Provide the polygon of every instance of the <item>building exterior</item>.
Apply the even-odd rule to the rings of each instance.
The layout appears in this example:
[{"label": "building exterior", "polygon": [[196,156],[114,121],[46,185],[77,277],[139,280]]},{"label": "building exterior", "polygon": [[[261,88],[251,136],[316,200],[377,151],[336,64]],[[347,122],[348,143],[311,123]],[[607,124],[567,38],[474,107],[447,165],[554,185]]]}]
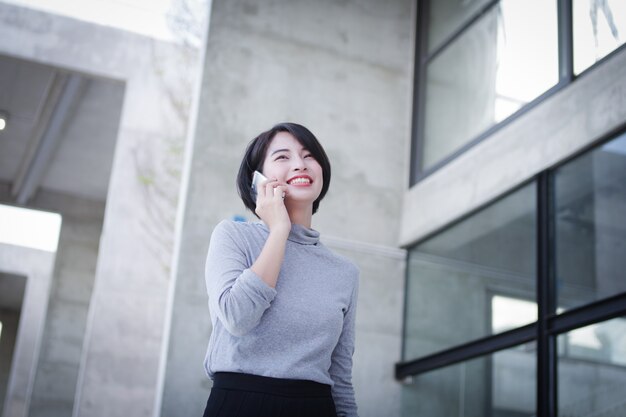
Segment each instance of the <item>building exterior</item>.
[{"label": "building exterior", "polygon": [[397,377],[404,380],[401,415],[451,416],[605,416],[625,414],[624,389],[626,354],[624,307],[623,251],[626,235],[618,213],[623,212],[626,190],[624,71],[623,33],[626,13],[622,3],[607,1],[541,1],[519,2],[502,0],[469,2],[420,1],[412,175],[412,186],[405,195],[400,243],[409,248],[402,361],[397,366]]},{"label": "building exterior", "polygon": [[0,3],[0,105],[11,113],[7,128],[2,132],[0,198],[5,203],[59,213],[63,217],[58,248],[50,266],[50,252],[3,246],[2,289],[14,287],[15,276],[26,282],[22,298],[11,307],[13,323],[19,322],[10,333],[3,331],[2,342],[15,340],[10,370],[2,375],[5,386],[3,416],[152,415],[161,355],[174,243],[176,216],[188,120],[193,99],[194,78],[198,79],[199,54],[179,45],[36,10]]},{"label": "building exterior", "polygon": [[[60,151],[43,159],[48,163],[30,193],[22,165],[0,156],[0,201],[60,213],[63,221],[57,254],[0,245],[0,287],[11,281],[22,304],[0,310],[15,341],[11,368],[0,367],[7,384],[3,416],[200,416],[211,386],[202,366],[211,328],[202,268],[212,228],[223,218],[253,218],[236,195],[234,178],[248,140],[280,121],[296,121],[309,127],[325,146],[334,169],[331,187],[312,223],[326,245],[355,261],[361,272],[353,378],[361,416],[607,416],[624,414],[626,283],[623,278],[626,231],[622,222],[626,197],[626,52],[620,39],[626,31],[626,11],[617,1],[427,1],[274,1],[213,0],[202,51],[0,3],[0,68],[16,68],[44,79],[58,79],[58,103],[73,82],[78,83],[56,142]],[[78,157],[71,173],[61,170],[87,137],[98,152]],[[98,124],[88,110],[106,113],[112,124]],[[28,268],[14,258],[32,259]]]}]

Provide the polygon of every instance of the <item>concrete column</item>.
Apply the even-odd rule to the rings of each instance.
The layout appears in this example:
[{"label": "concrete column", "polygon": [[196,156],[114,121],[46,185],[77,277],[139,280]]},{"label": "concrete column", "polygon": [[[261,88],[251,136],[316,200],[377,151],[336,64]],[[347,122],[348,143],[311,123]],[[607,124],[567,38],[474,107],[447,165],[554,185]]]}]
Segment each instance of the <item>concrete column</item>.
[{"label": "concrete column", "polygon": [[55,193],[39,191],[31,206],[55,211],[61,214],[63,220],[61,228],[46,322],[29,411],[29,417],[71,417],[73,406],[87,316],[95,275],[95,271],[104,210],[104,202],[92,201]]},{"label": "concrete column", "polygon": [[55,253],[5,244],[0,244],[0,270],[6,272],[27,277],[26,288],[20,316],[20,321],[14,350],[10,375],[8,382],[2,417],[23,417],[27,416],[41,344],[55,259]]},{"label": "concrete column", "polygon": [[117,79],[125,83],[125,93],[100,242],[94,287],[90,303],[73,412],[73,416],[150,416],[154,405],[173,248],[173,239],[187,120],[192,87],[197,68],[197,51],[172,43],[167,43],[109,28],[15,6],[0,4],[0,35],[3,53],[95,76]]},{"label": "concrete column", "polygon": [[362,271],[357,324],[357,342],[353,374],[361,417],[399,416],[400,385],[393,379],[394,364],[400,357],[402,320],[403,252],[396,249],[402,195],[407,182],[414,27],[413,2],[404,0],[383,2],[360,0],[355,2],[325,1],[320,2],[281,0],[254,3],[240,0],[213,0],[197,125],[181,241],[161,412],[161,416],[201,415],[211,386],[201,367],[211,331],[203,273],[203,268],[211,230],[221,220],[240,215],[252,220],[254,216],[245,210],[235,191],[235,176],[246,144],[257,134],[282,121],[294,121],[305,125],[319,138],[329,155],[333,168],[331,188],[313,219],[313,227],[321,232],[322,241],[354,260]]},{"label": "concrete column", "polygon": [[[172,71],[175,57],[162,56],[160,62],[154,57],[147,56],[137,62],[137,70],[127,79],[127,92],[113,166],[99,251],[95,284],[91,300],[73,416],[152,416],[156,392],[172,256],[175,220],[184,142],[184,120],[177,120],[179,110],[186,114],[186,108],[178,109],[168,95],[168,86],[164,86],[160,71]],[[189,97],[182,96],[183,89],[174,88],[175,99],[185,104]]]}]

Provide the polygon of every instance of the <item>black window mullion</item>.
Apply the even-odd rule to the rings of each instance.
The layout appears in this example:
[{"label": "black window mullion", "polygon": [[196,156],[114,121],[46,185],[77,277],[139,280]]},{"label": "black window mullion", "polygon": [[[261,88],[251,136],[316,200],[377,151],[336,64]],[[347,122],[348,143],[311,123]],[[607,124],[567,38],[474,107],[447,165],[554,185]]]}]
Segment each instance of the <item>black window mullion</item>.
[{"label": "black window mullion", "polygon": [[556,355],[556,336],[551,333],[549,318],[556,312],[555,276],[554,272],[555,258],[555,247],[553,213],[553,188],[551,184],[552,178],[550,172],[543,172],[538,176],[537,185],[537,300],[538,310],[537,333],[537,417],[556,417],[557,404]]},{"label": "black window mullion", "polygon": [[480,357],[534,340],[537,334],[536,324],[533,323],[528,325],[473,341],[438,352],[432,354],[421,358],[396,364],[395,376],[399,381],[410,376],[427,372]]},{"label": "black window mullion", "polygon": [[573,28],[572,5],[572,0],[557,0],[558,4],[558,31],[559,75],[559,84],[568,84],[574,79],[573,68]]},{"label": "black window mullion", "polygon": [[622,293],[606,298],[594,302],[565,312],[550,318],[550,332],[556,335],[570,331],[593,324],[624,316],[626,315],[626,293]]},{"label": "black window mullion", "polygon": [[414,185],[422,168],[422,161],[421,157],[423,149],[423,140],[425,108],[425,95],[428,31],[428,19],[429,11],[428,0],[417,0],[417,15],[416,20],[417,24],[415,52],[414,83],[412,119],[412,148],[410,166],[410,186]]}]

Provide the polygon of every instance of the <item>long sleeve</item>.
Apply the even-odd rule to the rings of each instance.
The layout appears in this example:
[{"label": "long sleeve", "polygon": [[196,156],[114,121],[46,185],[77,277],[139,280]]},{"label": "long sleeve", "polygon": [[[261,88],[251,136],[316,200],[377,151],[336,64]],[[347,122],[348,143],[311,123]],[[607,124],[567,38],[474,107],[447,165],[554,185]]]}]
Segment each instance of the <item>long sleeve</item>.
[{"label": "long sleeve", "polygon": [[209,298],[209,307],[212,315],[216,315],[226,330],[234,336],[243,336],[258,325],[264,312],[268,309],[276,294],[276,290],[267,285],[264,281],[249,268],[251,260],[247,258],[242,242],[238,240],[237,232],[230,221],[222,221],[215,228],[211,237],[205,268],[205,277]]},{"label": "long sleeve", "polygon": [[332,354],[332,360],[329,372],[334,384],[332,388],[332,393],[336,406],[338,417],[358,417],[357,407],[352,382],[352,359],[354,351],[355,341],[355,332],[356,302],[358,294],[358,279],[354,287],[350,305],[344,315],[344,322],[341,334],[338,342]]},{"label": "long sleeve", "polygon": [[206,374],[212,379],[218,372],[236,372],[277,378],[313,381],[331,386],[339,417],[358,417],[352,384],[352,356],[355,344],[355,321],[359,273],[358,268],[352,261],[331,251],[320,241],[318,231],[296,224],[292,225],[285,249],[285,256],[275,290],[249,269],[267,242],[269,230],[264,224],[224,221],[216,226],[211,237],[206,265],[206,282],[209,295],[209,307],[213,326],[204,363]]}]

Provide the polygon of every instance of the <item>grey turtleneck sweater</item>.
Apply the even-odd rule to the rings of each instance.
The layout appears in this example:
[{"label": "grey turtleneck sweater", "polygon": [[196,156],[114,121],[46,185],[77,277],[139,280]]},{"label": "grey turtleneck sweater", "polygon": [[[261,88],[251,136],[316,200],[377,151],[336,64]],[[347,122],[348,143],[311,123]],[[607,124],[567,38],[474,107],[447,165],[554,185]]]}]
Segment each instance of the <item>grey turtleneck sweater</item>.
[{"label": "grey turtleneck sweater", "polygon": [[209,299],[209,307],[213,328],[205,361],[205,369],[209,377],[220,371],[246,373],[277,378],[311,380],[332,386],[332,393],[339,416],[358,417],[351,379],[354,344],[354,330],[358,285],[358,270],[354,264],[345,258],[333,253],[320,242],[318,232],[300,225],[293,225],[287,241],[284,259],[275,289],[269,286],[250,269],[267,240],[269,229],[262,223],[248,223],[223,221],[214,228],[206,261],[205,276]]}]

